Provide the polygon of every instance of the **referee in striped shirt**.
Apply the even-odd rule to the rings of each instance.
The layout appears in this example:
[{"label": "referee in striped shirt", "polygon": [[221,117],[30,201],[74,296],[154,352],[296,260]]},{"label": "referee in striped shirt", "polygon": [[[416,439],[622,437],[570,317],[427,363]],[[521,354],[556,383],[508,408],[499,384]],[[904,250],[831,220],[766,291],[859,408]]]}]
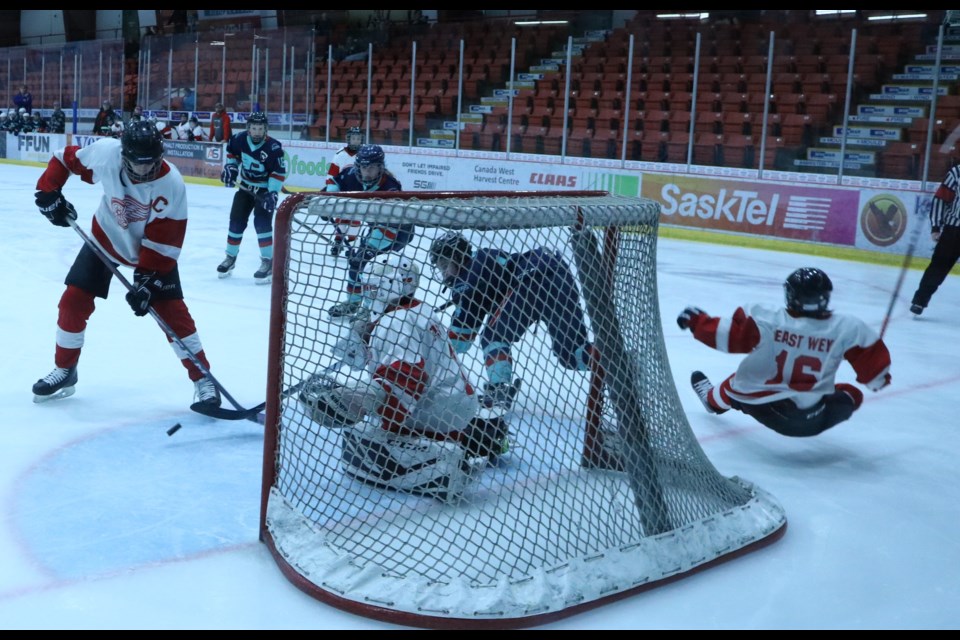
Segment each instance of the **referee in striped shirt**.
[{"label": "referee in striped shirt", "polygon": [[910,311],[917,316],[921,315],[929,303],[932,296],[943,282],[960,257],[960,185],[960,164],[954,164],[934,194],[930,214],[932,240],[936,243],[930,262],[923,275],[912,300]]}]

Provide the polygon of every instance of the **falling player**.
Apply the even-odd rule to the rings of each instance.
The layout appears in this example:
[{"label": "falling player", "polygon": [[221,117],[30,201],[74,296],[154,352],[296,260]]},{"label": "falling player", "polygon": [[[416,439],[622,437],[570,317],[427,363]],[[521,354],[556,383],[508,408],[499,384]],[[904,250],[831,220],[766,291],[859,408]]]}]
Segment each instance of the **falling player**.
[{"label": "falling player", "polygon": [[[193,320],[183,298],[177,262],[183,243],[187,222],[187,205],[184,181],[176,168],[163,159],[163,137],[149,121],[130,122],[120,140],[109,138],[100,140],[86,147],[68,146],[54,153],[37,185],[36,204],[51,223],[58,226],[69,226],[68,218],[77,219],[76,209],[64,197],[61,190],[71,175],[77,175],[85,182],[102,184],[104,195],[92,220],[92,238],[104,255],[117,264],[134,268],[133,289],[125,297],[137,316],[146,315],[151,307],[209,371],[209,366]],[[73,395],[78,378],[77,369],[88,320],[95,310],[95,298],[107,299],[112,273],[89,245],[84,243],[65,279],[66,289],[60,300],[54,370],[34,385],[35,403]],[[168,340],[194,383],[197,402],[214,407],[221,406],[218,388],[168,336]]]},{"label": "falling player", "polygon": [[688,307],[677,318],[680,329],[689,329],[697,340],[720,351],[748,354],[736,371],[715,388],[701,371],[693,371],[691,384],[708,412],[721,414],[732,408],[751,416],[770,429],[787,436],[802,437],[816,435],[848,419],[861,405],[864,395],[855,385],[834,382],[837,370],[845,359],[857,374],[857,381],[875,392],[890,384],[890,354],[882,339],[861,320],[852,316],[833,313],[828,307],[833,286],[826,273],[817,268],[799,268],[784,281],[785,309],[753,305],[737,308],[731,320],[712,317],[696,307]]},{"label": "falling player", "polygon": [[[300,394],[300,401],[314,420],[330,428],[343,428],[342,457],[344,472],[361,481],[401,491],[431,495],[448,501],[457,499],[490,459],[501,453],[507,430],[500,412],[479,409],[476,394],[466,378],[434,309],[416,297],[420,275],[415,263],[398,253],[387,253],[371,259],[362,273],[363,303],[370,311],[370,322],[356,322],[346,338],[334,347],[334,355],[356,370],[345,385],[324,376],[315,376]],[[366,415],[371,418],[358,425]]]}]

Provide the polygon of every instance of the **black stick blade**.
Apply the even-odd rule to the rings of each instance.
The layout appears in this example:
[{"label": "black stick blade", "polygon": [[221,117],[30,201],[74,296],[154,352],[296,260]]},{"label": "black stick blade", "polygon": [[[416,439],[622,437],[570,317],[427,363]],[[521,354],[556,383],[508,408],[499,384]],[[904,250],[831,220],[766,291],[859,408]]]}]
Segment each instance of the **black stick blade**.
[{"label": "black stick blade", "polygon": [[249,409],[237,410],[211,406],[197,401],[190,406],[191,410],[211,418],[223,420],[249,420],[257,422],[257,416],[265,407],[265,402]]}]

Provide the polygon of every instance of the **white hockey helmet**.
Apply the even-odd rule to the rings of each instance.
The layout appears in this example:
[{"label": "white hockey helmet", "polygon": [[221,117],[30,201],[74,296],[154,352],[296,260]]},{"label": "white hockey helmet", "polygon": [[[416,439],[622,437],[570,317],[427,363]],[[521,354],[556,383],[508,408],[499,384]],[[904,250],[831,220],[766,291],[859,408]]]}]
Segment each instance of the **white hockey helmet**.
[{"label": "white hockey helmet", "polygon": [[378,256],[367,264],[361,276],[363,296],[363,304],[377,313],[382,313],[390,305],[395,304],[403,298],[413,297],[418,289],[420,276],[419,269],[415,263],[401,254],[393,253],[386,253]]}]

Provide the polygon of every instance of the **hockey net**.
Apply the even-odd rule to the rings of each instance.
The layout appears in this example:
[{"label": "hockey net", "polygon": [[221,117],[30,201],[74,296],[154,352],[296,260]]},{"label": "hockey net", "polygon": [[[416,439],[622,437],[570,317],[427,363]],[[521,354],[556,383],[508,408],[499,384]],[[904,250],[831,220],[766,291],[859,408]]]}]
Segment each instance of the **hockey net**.
[{"label": "hockey net", "polygon": [[[774,541],[784,533],[787,519],[777,500],[745,479],[719,474],[699,446],[680,403],[665,351],[657,294],[656,255],[659,206],[653,201],[594,192],[415,193],[400,194],[300,193],[285,199],[277,213],[261,525],[261,536],[286,576],[300,588],[328,603],[365,616],[422,627],[525,627],[559,618],[668,581]],[[403,253],[421,267],[419,298],[436,307],[447,322],[453,309],[442,309],[451,295],[431,276],[430,243],[447,230],[460,230],[475,248],[492,247],[514,254],[541,247],[560,256],[575,276],[578,303],[600,362],[584,370],[559,365],[550,328],[535,323],[512,347],[514,369],[523,384],[506,418],[509,430],[507,452],[488,464],[456,503],[364,484],[342,472],[341,430],[322,427],[312,420],[295,393],[314,372],[335,366],[330,350],[350,324],[329,320],[327,310],[344,298],[347,261],[330,255],[330,220],[340,218],[371,224],[416,224],[417,233]],[[476,386],[481,388],[487,371],[477,345],[459,358]]]}]

